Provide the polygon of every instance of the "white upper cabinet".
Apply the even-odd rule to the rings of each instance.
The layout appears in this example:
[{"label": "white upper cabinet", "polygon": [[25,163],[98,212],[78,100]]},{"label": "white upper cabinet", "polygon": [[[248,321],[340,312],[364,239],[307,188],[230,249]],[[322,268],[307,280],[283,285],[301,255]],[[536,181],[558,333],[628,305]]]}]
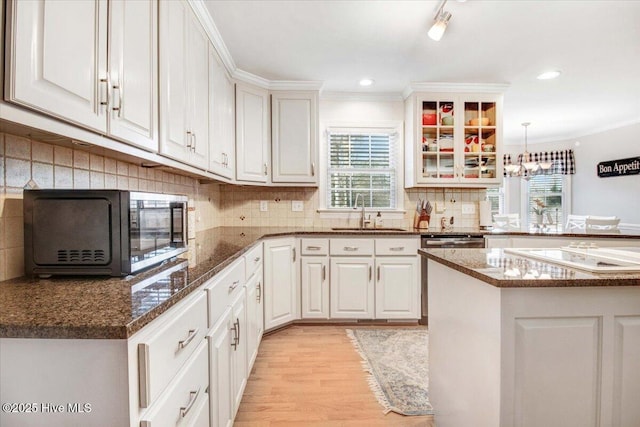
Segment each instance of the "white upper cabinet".
[{"label": "white upper cabinet", "polygon": [[158,102],[157,33],[158,11],[157,4],[152,1],[130,1],[118,0],[109,2],[109,75],[111,92],[109,114],[109,134],[153,150],[158,150]]},{"label": "white upper cabinet", "polygon": [[269,174],[269,141],[270,129],[269,94],[267,90],[243,84],[236,84],[236,136],[237,180],[263,183],[267,183]]},{"label": "white upper cabinet", "polygon": [[433,93],[412,94],[406,101],[406,117],[408,130],[406,136],[405,187],[425,186],[450,186],[483,187],[500,184],[502,179],[502,94]]},{"label": "white upper cabinet", "polygon": [[9,1],[10,49],[6,58],[10,63],[8,91],[8,99],[12,101],[98,131],[106,132],[107,128],[107,90],[107,1],[56,1],[52,0],[20,1]]},{"label": "white upper cabinet", "polygon": [[9,2],[10,41],[8,54],[9,76],[6,96],[8,100],[153,151],[158,150],[157,84],[157,3],[150,1],[125,2],[121,0],[107,1],[84,1],[38,0]]},{"label": "white upper cabinet", "polygon": [[317,156],[318,146],[317,142],[318,108],[318,97],[317,92],[304,92],[276,91],[271,94],[272,101],[272,183],[306,183],[317,184]]},{"label": "white upper cabinet", "polygon": [[160,116],[161,122],[160,153],[204,169],[208,166],[209,129],[208,124],[209,115],[208,82],[208,40],[189,5],[182,1],[160,1],[160,49],[162,53],[160,63]]},{"label": "white upper cabinet", "polygon": [[209,168],[211,172],[233,180],[235,176],[235,96],[234,85],[214,48],[210,44],[209,49],[209,101],[210,161]]}]

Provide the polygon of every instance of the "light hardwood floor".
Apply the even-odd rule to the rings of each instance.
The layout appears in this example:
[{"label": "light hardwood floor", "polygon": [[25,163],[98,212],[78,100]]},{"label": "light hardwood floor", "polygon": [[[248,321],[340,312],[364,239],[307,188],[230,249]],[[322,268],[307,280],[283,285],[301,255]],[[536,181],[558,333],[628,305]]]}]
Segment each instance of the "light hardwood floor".
[{"label": "light hardwood floor", "polygon": [[294,427],[406,426],[435,427],[432,417],[408,417],[393,413],[383,415],[383,409],[370,390],[360,363],[361,359],[354,349],[345,332],[347,328],[358,328],[358,326],[337,326],[295,325],[264,337],[235,421],[234,427],[262,427],[289,426]]}]

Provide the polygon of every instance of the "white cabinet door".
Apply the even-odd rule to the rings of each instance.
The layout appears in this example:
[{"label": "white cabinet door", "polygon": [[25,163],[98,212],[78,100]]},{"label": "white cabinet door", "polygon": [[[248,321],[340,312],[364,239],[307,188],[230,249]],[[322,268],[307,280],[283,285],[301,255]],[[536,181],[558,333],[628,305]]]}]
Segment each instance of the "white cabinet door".
[{"label": "white cabinet door", "polygon": [[310,318],[329,319],[329,292],[328,257],[301,257],[301,305],[302,303],[301,316],[303,319]]},{"label": "white cabinet door", "polygon": [[232,344],[234,340],[232,329],[233,324],[231,314],[231,310],[229,307],[221,317],[217,324],[213,327],[207,337],[209,342],[210,395],[210,408],[211,426],[222,427],[231,427],[233,423],[233,415],[232,398],[233,394],[231,382],[231,356],[233,351]]},{"label": "white cabinet door", "polygon": [[189,96],[187,88],[187,71],[186,67],[188,55],[187,42],[187,20],[190,13],[189,7],[185,1],[164,1],[159,3],[160,50],[162,53],[159,66],[160,72],[160,122],[161,126],[160,141],[160,153],[179,160],[186,160],[188,151],[187,144],[191,142],[188,134],[188,114]]},{"label": "white cabinet door", "polygon": [[330,314],[331,318],[355,318],[372,319],[374,315],[374,300],[373,257],[332,257],[330,273],[331,281],[331,291]]},{"label": "white cabinet door", "polygon": [[234,85],[214,48],[210,44],[209,53],[210,103],[209,107],[210,159],[209,169],[212,172],[233,180],[235,176],[235,94]]},{"label": "white cabinet door", "polygon": [[209,151],[209,109],[208,63],[209,41],[195,14],[191,13],[188,16],[188,63],[188,77],[187,86],[189,90],[189,123],[188,132],[191,132],[191,138],[186,145],[190,150],[188,163],[206,170],[209,163],[208,155]]},{"label": "white cabinet door", "polygon": [[246,300],[245,302],[246,294],[243,288],[232,306],[233,338],[236,345],[231,345],[233,349],[231,359],[233,412],[232,412],[234,419],[239,407],[246,384],[247,378],[247,343]]},{"label": "white cabinet door", "polygon": [[285,238],[264,241],[264,256],[265,260],[264,267],[265,315],[265,331],[290,322],[299,318],[299,302],[298,261],[295,238]]},{"label": "white cabinet door", "polygon": [[269,136],[270,128],[269,95],[267,90],[241,84],[236,84],[236,133],[237,179],[242,181],[261,182],[266,183],[268,179],[269,167],[268,161],[269,157]]},{"label": "white cabinet door", "polygon": [[158,10],[157,3],[149,0],[135,1],[114,0],[109,2],[109,76],[110,80],[109,133],[113,136],[126,140],[139,146],[154,151],[158,151],[158,67],[158,38],[157,34]]},{"label": "white cabinet door", "polygon": [[247,314],[247,325],[246,329],[247,343],[247,371],[249,373],[257,356],[259,344],[261,340],[263,331],[263,320],[264,314],[262,300],[262,269],[259,269],[249,280],[245,285],[246,291],[247,304],[246,308]]},{"label": "white cabinet door", "polygon": [[200,24],[187,2],[179,1],[160,2],[160,88],[160,115],[161,121],[160,152],[165,155],[204,169],[208,167],[209,130],[208,125],[209,116],[208,79],[208,40]]},{"label": "white cabinet door", "polygon": [[310,183],[317,184],[316,168],[317,164],[317,147],[318,97],[316,92],[277,92],[272,92],[272,183]]},{"label": "white cabinet door", "polygon": [[10,64],[8,87],[8,98],[12,101],[46,113],[104,133],[107,129],[106,110],[107,92],[107,33],[107,2],[103,0],[87,1],[65,0],[39,0],[35,1],[8,1],[9,8],[10,44],[7,54]]},{"label": "white cabinet door", "polygon": [[418,260],[416,256],[406,256],[400,257],[376,258],[375,314],[377,319],[416,319],[420,317],[419,306],[420,297]]}]

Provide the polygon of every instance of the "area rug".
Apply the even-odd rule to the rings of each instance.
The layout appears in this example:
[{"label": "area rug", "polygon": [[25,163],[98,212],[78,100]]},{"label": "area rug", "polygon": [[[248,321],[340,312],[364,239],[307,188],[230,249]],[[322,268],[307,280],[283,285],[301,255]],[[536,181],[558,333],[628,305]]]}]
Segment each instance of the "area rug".
[{"label": "area rug", "polygon": [[428,397],[428,333],[426,328],[396,329],[347,329],[347,334],[362,358],[363,369],[369,373],[368,383],[379,402],[384,408],[385,414],[391,411],[404,415],[429,415],[434,413]]}]

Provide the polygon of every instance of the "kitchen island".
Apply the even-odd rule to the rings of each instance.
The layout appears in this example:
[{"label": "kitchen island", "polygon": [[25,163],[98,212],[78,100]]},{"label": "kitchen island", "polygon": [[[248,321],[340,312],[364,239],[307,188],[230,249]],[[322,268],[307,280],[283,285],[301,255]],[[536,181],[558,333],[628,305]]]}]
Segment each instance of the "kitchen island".
[{"label": "kitchen island", "polygon": [[500,249],[438,249],[419,252],[428,259],[430,398],[435,410],[435,421],[439,427],[471,425],[478,426],[621,426],[630,427],[640,425],[640,320],[640,273],[594,273],[508,253]]}]

